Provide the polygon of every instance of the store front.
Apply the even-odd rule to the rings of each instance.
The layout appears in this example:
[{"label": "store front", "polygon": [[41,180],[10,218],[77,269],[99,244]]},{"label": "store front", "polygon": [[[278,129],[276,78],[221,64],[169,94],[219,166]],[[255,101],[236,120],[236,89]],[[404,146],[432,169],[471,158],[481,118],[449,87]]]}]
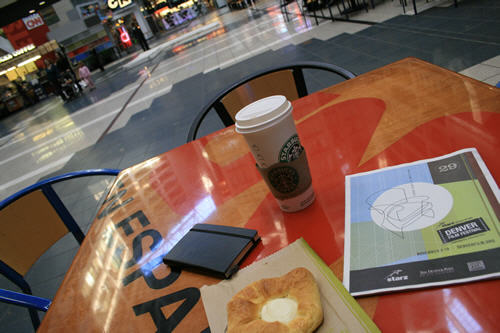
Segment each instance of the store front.
[{"label": "store front", "polygon": [[182,1],[169,1],[168,6],[158,9],[154,13],[155,17],[160,20],[165,30],[167,30],[173,27],[181,25],[185,22],[189,21],[195,18],[199,15],[202,10],[203,6],[201,1],[197,1],[191,0],[186,1],[180,0]]},{"label": "store front", "polygon": [[105,28],[92,33],[87,32],[76,35],[69,39],[63,41],[62,44],[64,45],[65,51],[70,61],[75,68],[81,62],[85,63],[89,68],[92,71],[99,68],[99,63],[104,65],[113,61],[118,58],[114,51],[114,44],[105,30]]},{"label": "store front", "polygon": [[49,41],[37,47],[32,43],[0,58],[0,116],[19,110],[28,105],[33,104],[47,96],[47,92],[50,91],[50,83],[46,76],[45,69],[43,62],[44,58],[51,59],[55,59],[55,52],[60,48],[56,41]]},{"label": "store front", "polygon": [[136,15],[132,12],[133,13],[124,13],[120,15],[113,15],[112,19],[108,22],[108,29],[110,30],[115,42],[115,44],[119,46],[120,51],[124,51],[129,52],[135,50],[134,44],[134,40],[133,31],[135,26],[139,25]]},{"label": "store front", "polygon": [[8,24],[1,28],[15,51],[0,58],[0,115],[5,115],[31,105],[48,96],[51,91],[51,80],[47,79],[44,60],[56,61],[56,52],[60,52],[59,45],[53,38],[48,38],[49,29],[48,24],[60,21],[53,9],[48,7],[43,10]]},{"label": "store front", "polygon": [[134,35],[134,28],[138,27],[145,39],[149,39],[154,36],[151,28],[143,14],[142,9],[136,1],[132,0],[124,0],[120,1],[116,0],[108,0],[106,3],[106,8],[100,10],[100,20],[115,46],[117,46],[120,54],[124,51],[128,53],[137,49],[137,39]]},{"label": "store front", "polygon": [[133,39],[132,28],[134,25],[139,26],[146,38],[152,37],[152,32],[135,0],[109,0],[105,1],[89,0],[91,1],[80,3],[75,6],[76,11],[85,24],[88,29],[68,38],[59,41],[74,67],[81,62],[86,64],[89,69],[93,71],[120,58],[124,52],[129,52],[137,48],[130,48]]},{"label": "store front", "polygon": [[90,2],[81,3],[75,6],[76,11],[83,22],[86,29],[63,39],[59,39],[60,43],[64,48],[65,53],[74,67],[77,67],[80,62],[85,63],[90,70],[92,71],[108,63],[112,62],[118,58],[118,56],[115,51],[115,46],[111,36],[101,24],[100,13],[100,1],[88,1]]}]

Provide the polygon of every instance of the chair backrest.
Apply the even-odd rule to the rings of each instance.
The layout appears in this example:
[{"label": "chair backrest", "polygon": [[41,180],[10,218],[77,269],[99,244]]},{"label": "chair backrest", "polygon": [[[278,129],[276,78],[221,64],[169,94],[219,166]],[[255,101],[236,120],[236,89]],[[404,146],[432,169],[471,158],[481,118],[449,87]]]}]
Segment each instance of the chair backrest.
[{"label": "chair backrest", "polygon": [[20,198],[0,211],[0,228],[2,231],[0,234],[0,259],[6,264],[20,274],[24,276],[40,256],[49,249],[52,245],[69,232],[63,221],[41,190],[36,190]]},{"label": "chair backrest", "polygon": [[[51,185],[76,178],[107,175],[116,177],[121,170],[111,169],[91,169],[59,175],[36,183],[19,191],[0,202],[0,273],[21,288],[25,294],[32,294],[31,289],[24,277],[28,271],[43,253],[70,231],[80,245],[84,239],[84,234],[58,195]],[[35,331],[39,324],[38,315],[33,307],[29,307],[30,314]]]},{"label": "chair backrest", "polygon": [[236,113],[251,102],[272,95],[284,95],[289,100],[295,100],[299,98],[299,96],[294,79],[292,69],[284,69],[261,76],[255,77],[250,81],[238,86],[219,100],[221,102],[234,122]]},{"label": "chair backrest", "polygon": [[234,118],[236,113],[243,107],[256,100],[273,95],[283,95],[292,101],[308,94],[303,71],[305,69],[313,69],[327,71],[338,75],[345,79],[350,79],[356,76],[354,73],[335,65],[318,62],[307,61],[303,62],[297,62],[274,67],[252,74],[233,84],[216,95],[198,114],[192,123],[191,127],[188,134],[187,142],[195,140],[202,121],[213,108],[226,127],[234,124]]},{"label": "chair backrest", "polygon": [[18,273],[24,276],[37,259],[51,246],[58,240],[71,231],[76,240],[81,244],[84,238],[83,233],[52,187],[53,184],[76,178],[101,175],[108,175],[117,176],[120,170],[110,169],[93,169],[69,173],[46,179],[21,190],[0,202],[0,250],[0,260]]}]

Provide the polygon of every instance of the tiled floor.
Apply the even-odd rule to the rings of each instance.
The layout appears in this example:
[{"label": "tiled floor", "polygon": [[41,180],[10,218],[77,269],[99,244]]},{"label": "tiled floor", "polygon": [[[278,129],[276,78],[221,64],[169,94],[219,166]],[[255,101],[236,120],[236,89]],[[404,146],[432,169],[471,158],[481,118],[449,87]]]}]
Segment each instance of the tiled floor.
[{"label": "tiled floor", "polygon": [[500,56],[495,57],[481,63],[468,68],[464,70],[460,71],[460,73],[474,78],[478,80],[482,81],[491,85],[495,85],[500,83]]},{"label": "tiled floor", "polygon": [[[0,200],[43,177],[88,168],[105,167],[122,169],[185,143],[189,127],[196,114],[212,95],[234,81],[254,71],[289,61],[310,60],[334,63],[360,74],[408,56],[414,56],[494,85],[500,80],[500,3],[496,0],[462,0],[457,8],[450,6],[453,2],[417,0],[418,7],[435,6],[416,15],[403,15],[398,1],[376,1],[376,8],[352,14],[351,19],[371,24],[323,20],[317,26],[311,17],[303,19],[294,4],[289,6],[294,13],[287,24],[273,0],[259,0],[255,10],[221,11],[209,13],[174,33],[162,36],[151,42],[152,49],[149,53],[135,52],[108,66],[105,72],[93,73],[98,88],[65,105],[59,98],[53,97],[35,106],[0,120]],[[68,235],[46,253],[28,273],[27,278],[37,295],[52,298],[78,248],[77,242]],[[72,184],[59,186],[55,189],[64,196],[66,204],[86,233],[112,177],[102,177],[96,180],[75,180]],[[31,324],[26,310],[0,303],[0,332],[31,332]],[[331,79],[315,73],[308,73],[309,89],[315,91],[336,82],[336,78]],[[223,127],[216,116],[210,116],[202,128],[201,135]],[[2,277],[0,287],[18,290]]]}]

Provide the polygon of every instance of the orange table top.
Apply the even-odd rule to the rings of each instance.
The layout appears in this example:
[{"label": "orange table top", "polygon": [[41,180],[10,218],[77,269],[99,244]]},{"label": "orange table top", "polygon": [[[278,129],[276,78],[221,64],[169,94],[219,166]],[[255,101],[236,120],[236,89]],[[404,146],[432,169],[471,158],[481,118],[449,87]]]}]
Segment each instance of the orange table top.
[{"label": "orange table top", "polygon": [[[163,256],[195,223],[212,223],[257,229],[263,240],[245,261],[245,265],[269,255],[302,236],[341,280],[342,276],[345,214],[345,175],[443,155],[463,148],[476,147],[496,180],[500,179],[500,90],[477,81],[413,58],[407,58],[293,102],[294,116],[302,143],[307,150],[316,198],[311,206],[298,213],[285,213],[281,211],[255,167],[255,162],[242,137],[230,127],[180,147],[122,171],[86,237],[38,331],[133,332],[210,332],[198,288],[220,280],[184,271],[172,270],[160,262]],[[357,298],[361,305],[383,332],[419,331],[498,331],[498,312],[500,308],[500,280],[490,280],[458,285]]]}]

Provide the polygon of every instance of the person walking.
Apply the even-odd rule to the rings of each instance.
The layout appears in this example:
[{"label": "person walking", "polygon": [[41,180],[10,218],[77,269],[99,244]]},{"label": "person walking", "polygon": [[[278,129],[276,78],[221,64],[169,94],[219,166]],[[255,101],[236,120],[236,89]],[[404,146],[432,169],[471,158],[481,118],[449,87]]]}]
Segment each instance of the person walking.
[{"label": "person walking", "polygon": [[59,53],[56,53],[56,66],[59,73],[63,73],[70,70],[70,65],[68,61],[64,56]]},{"label": "person walking", "polygon": [[27,107],[33,105],[34,103],[33,99],[28,95],[27,88],[25,87],[26,83],[19,76],[16,80],[12,81],[16,88],[18,95],[22,98],[23,102],[23,107]]},{"label": "person walking", "polygon": [[90,71],[86,65],[82,62],[79,65],[79,69],[78,71],[80,79],[84,81],[90,88],[90,90],[94,90],[95,89],[95,85],[91,77],[91,75]]},{"label": "person walking", "polygon": [[102,64],[100,57],[95,48],[91,50],[91,53],[93,57],[95,60],[96,65],[103,73],[105,70]]},{"label": "person walking", "polygon": [[[65,54],[63,53],[56,52],[56,65],[58,73],[59,78],[63,77],[66,73],[68,73],[72,80],[76,82],[77,82],[77,79],[76,75],[67,58]],[[77,83],[77,87],[80,92],[84,92],[83,91],[79,84]]]},{"label": "person walking", "polygon": [[51,92],[62,97],[61,88],[61,86],[58,77],[58,70],[56,65],[48,59],[44,60],[45,65],[45,69],[47,76],[47,78],[50,84]]},{"label": "person walking", "polygon": [[134,25],[134,27],[132,31],[134,38],[139,42],[141,46],[144,51],[149,50],[149,46],[145,37],[142,31],[138,25]]}]

